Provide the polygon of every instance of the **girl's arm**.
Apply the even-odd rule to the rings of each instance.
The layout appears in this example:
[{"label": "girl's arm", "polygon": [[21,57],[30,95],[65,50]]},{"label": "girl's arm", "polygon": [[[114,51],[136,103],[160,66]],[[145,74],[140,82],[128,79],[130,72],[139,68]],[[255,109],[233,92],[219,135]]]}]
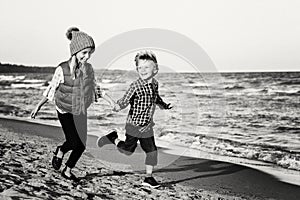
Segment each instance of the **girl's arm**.
[{"label": "girl's arm", "polygon": [[95,92],[96,96],[95,94],[96,98],[96,103],[98,98],[102,98],[110,104],[110,106],[114,108],[116,103],[104,90],[103,91],[97,83],[96,85]]},{"label": "girl's arm", "polygon": [[33,120],[41,108],[48,100],[53,101],[56,90],[60,83],[61,83],[64,81],[62,68],[61,67],[57,67],[59,68],[56,68],[55,72],[49,85],[46,89],[43,94],[43,98],[40,101],[36,107],[32,112],[31,114],[31,118],[33,118]]},{"label": "girl's arm", "polygon": [[32,112],[31,114],[31,118],[35,119],[35,117],[41,108],[48,100],[48,98],[44,97],[43,97],[40,101],[36,107]]},{"label": "girl's arm", "polygon": [[104,93],[105,94],[101,97],[110,104],[110,106],[114,107],[116,103],[108,94]]}]

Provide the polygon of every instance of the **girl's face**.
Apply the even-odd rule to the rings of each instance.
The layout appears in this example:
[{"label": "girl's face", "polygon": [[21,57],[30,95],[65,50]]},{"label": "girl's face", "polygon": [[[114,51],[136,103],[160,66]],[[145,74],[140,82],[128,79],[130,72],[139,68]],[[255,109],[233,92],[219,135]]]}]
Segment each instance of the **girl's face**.
[{"label": "girl's face", "polygon": [[93,52],[94,52],[92,48],[88,47],[89,48],[86,48],[80,51],[76,54],[77,61],[82,64],[86,63],[90,57]]},{"label": "girl's face", "polygon": [[146,80],[144,81],[149,81],[155,76],[158,71],[156,66],[154,62],[150,60],[139,60],[138,62],[137,71],[141,79]]}]

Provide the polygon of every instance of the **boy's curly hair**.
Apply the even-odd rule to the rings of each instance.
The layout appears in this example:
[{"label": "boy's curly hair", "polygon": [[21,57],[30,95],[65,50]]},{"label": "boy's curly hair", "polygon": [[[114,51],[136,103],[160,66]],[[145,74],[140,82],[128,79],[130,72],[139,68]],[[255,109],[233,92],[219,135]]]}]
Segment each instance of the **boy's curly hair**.
[{"label": "boy's curly hair", "polygon": [[158,65],[156,55],[151,51],[150,51],[144,50],[146,51],[142,51],[138,52],[136,56],[135,57],[134,62],[135,60],[135,65],[138,66],[139,59],[140,60],[150,60],[154,62],[156,66],[157,69],[158,67]]}]

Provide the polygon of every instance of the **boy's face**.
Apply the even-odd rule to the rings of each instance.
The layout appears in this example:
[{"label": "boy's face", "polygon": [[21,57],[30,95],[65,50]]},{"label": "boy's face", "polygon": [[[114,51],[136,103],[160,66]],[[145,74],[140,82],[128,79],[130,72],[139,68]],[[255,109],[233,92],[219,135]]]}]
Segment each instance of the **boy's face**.
[{"label": "boy's face", "polygon": [[83,64],[88,61],[90,57],[93,52],[93,49],[89,47],[87,48],[86,48],[80,51],[76,54],[76,59],[77,57],[78,62]]},{"label": "boy's face", "polygon": [[158,70],[154,62],[150,60],[139,60],[138,62],[137,71],[141,79],[146,80],[144,81],[148,81],[150,80],[155,76],[158,71]]}]

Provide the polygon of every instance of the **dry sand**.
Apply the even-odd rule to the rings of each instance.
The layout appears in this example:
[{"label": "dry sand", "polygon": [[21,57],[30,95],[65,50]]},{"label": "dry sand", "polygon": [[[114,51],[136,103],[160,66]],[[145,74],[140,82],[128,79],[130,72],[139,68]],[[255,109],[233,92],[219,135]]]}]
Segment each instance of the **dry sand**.
[{"label": "dry sand", "polygon": [[[61,177],[60,172],[52,169],[51,164],[52,152],[58,144],[62,142],[63,137],[60,128],[15,120],[0,119],[0,199],[114,199],[225,199],[300,199],[300,187],[294,185],[283,183],[268,175],[258,171],[245,167],[228,163],[209,160],[184,157],[180,158],[169,166],[154,172],[158,180],[163,186],[157,189],[152,189],[141,186],[143,174],[117,170],[107,167],[108,165],[100,159],[95,157],[92,151],[95,149],[89,147],[79,161],[74,171],[81,179],[80,183],[75,183],[68,181]],[[170,154],[161,155],[160,159],[171,156]],[[94,138],[90,137],[88,143],[94,143]],[[117,150],[117,153],[109,156],[118,156]]]}]

